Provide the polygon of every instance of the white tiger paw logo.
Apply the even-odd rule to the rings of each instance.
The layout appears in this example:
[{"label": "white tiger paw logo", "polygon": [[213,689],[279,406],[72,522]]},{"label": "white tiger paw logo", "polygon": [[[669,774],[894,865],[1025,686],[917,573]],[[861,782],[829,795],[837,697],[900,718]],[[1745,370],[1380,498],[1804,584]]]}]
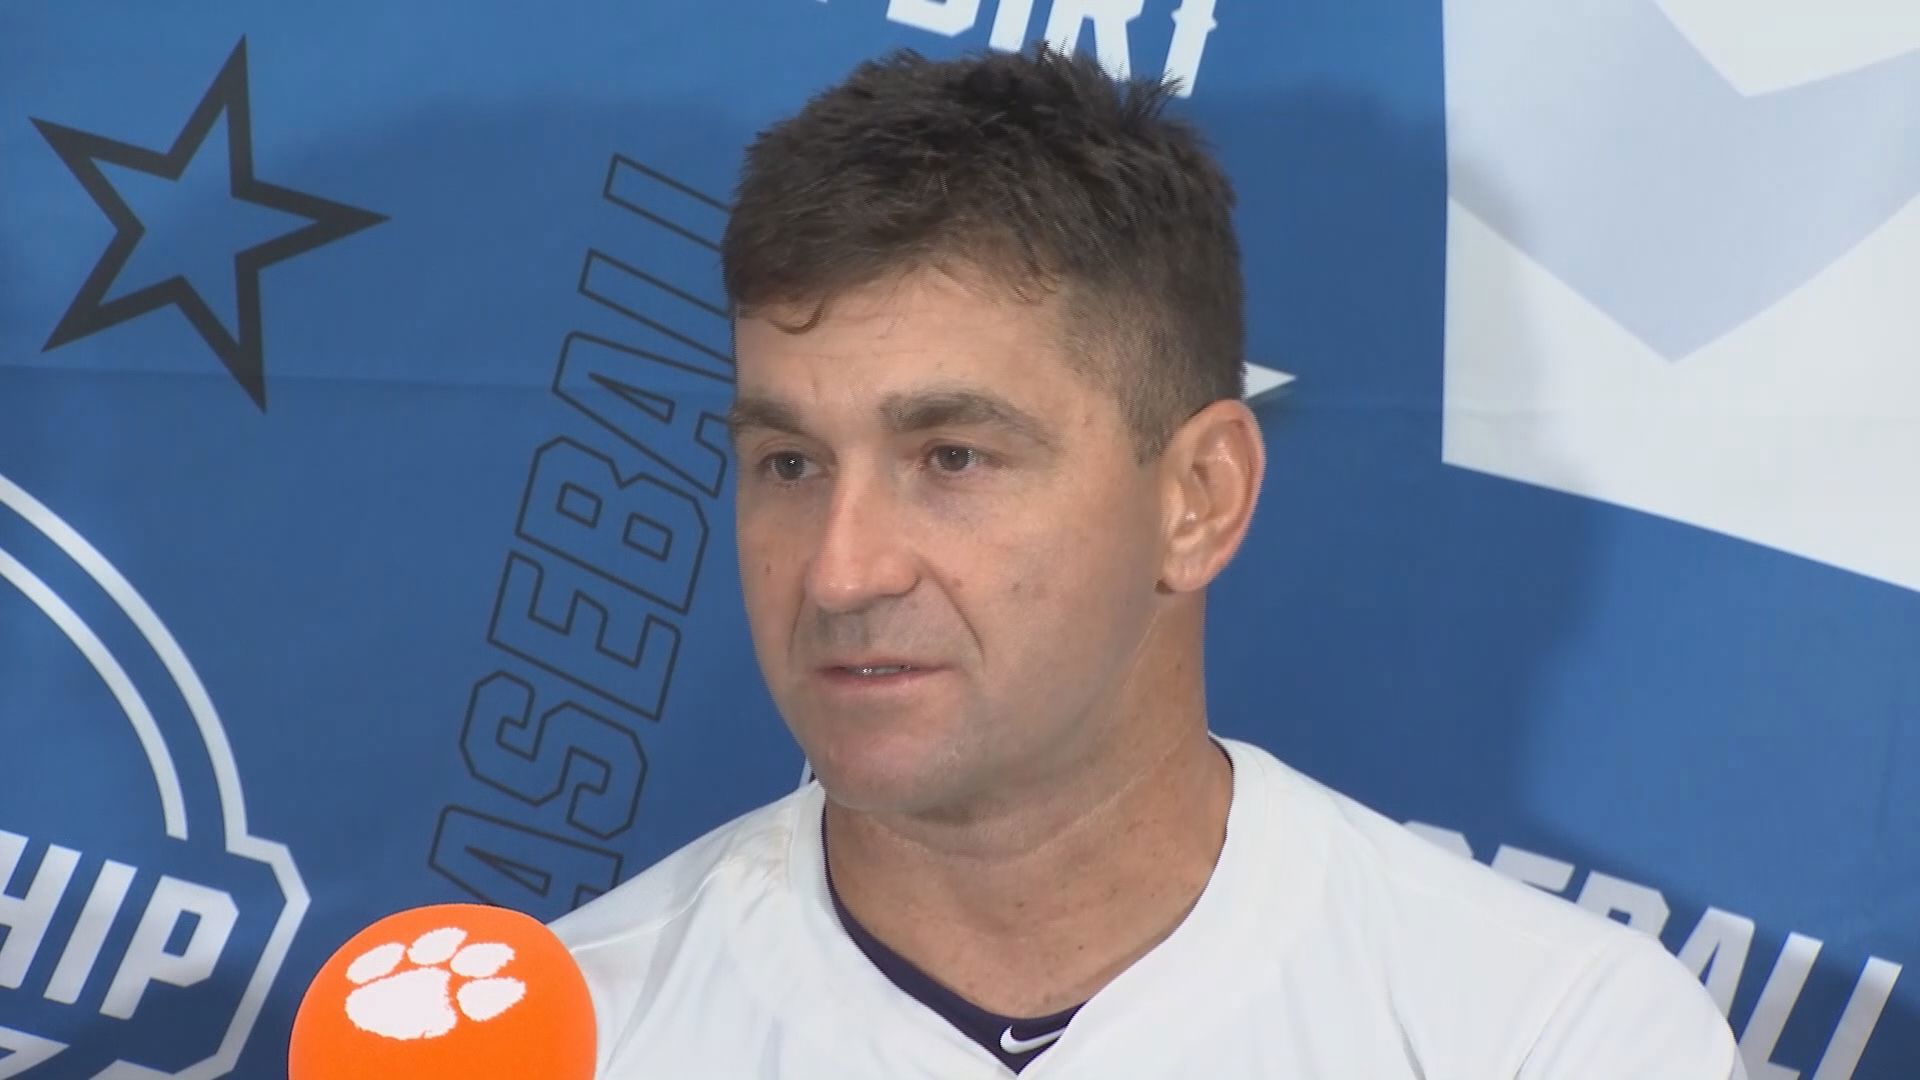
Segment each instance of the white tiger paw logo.
[{"label": "white tiger paw logo", "polygon": [[[526,985],[519,979],[497,975],[515,957],[512,947],[501,943],[466,943],[467,931],[449,927],[424,933],[409,946],[394,942],[376,946],[352,961],[345,976],[358,987],[345,1000],[348,1018],[362,1030],[396,1040],[432,1039],[447,1035],[462,1019],[484,1023],[503,1014],[525,997]],[[400,972],[403,959],[414,966]],[[455,977],[464,980],[454,989]]]}]

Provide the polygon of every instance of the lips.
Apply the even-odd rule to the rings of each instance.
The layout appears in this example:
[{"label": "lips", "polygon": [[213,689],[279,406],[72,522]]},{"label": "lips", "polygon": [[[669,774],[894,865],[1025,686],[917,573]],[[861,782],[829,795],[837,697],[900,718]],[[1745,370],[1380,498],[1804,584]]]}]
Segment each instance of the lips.
[{"label": "lips", "polygon": [[824,665],[820,669],[824,674],[863,677],[875,677],[933,670],[933,665],[897,657],[864,657],[837,660]]},{"label": "lips", "polygon": [[888,700],[893,700],[894,696],[925,685],[942,669],[932,663],[894,656],[860,656],[841,658],[815,669],[816,685],[828,693],[852,700],[868,700],[874,695],[881,695]]}]

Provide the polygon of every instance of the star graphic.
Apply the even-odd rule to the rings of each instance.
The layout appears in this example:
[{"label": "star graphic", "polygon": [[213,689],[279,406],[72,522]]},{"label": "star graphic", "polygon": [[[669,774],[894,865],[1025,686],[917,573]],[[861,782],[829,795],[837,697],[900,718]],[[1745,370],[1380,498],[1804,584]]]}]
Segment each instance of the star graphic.
[{"label": "star graphic", "polygon": [[[43,348],[45,352],[168,305],[178,308],[259,408],[265,410],[266,398],[259,289],[260,270],[386,220],[381,215],[258,180],[253,171],[245,41],[242,37],[168,151],[162,153],[35,118],[32,122],[115,227],[115,234]],[[236,199],[308,219],[310,223],[234,254],[237,335],[219,320],[200,293],[180,274],[109,301],[105,298],[147,230],[99,167],[101,161],[177,182],[223,113],[226,117],[230,193]]]}]

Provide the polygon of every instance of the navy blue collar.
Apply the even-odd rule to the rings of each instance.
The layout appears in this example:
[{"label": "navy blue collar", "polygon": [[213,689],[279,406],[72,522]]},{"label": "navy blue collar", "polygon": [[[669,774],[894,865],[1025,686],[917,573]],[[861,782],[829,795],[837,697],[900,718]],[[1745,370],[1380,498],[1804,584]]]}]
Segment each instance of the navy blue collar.
[{"label": "navy blue collar", "polygon": [[[1003,1016],[975,1005],[917,968],[862,926],[846,907],[834,887],[830,867],[826,871],[827,889],[840,923],[864,955],[897,987],[933,1011],[1001,1061],[1008,1069],[1017,1074],[1051,1046],[1079,1010],[1079,1005],[1042,1017],[1026,1018]],[[821,827],[824,862],[825,821]]]}]

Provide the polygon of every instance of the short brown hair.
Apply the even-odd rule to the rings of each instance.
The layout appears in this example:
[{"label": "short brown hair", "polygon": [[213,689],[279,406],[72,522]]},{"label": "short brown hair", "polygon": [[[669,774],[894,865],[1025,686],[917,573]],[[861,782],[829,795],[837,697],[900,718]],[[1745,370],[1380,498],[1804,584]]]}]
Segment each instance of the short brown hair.
[{"label": "short brown hair", "polygon": [[843,82],[814,96],[799,113],[761,133],[749,146],[722,248],[725,288],[736,314],[772,304],[815,303],[813,326],[835,294],[923,266],[975,270],[1026,298],[1036,289],[1063,294],[1068,348],[1117,398],[1144,461],[1158,454],[1177,425],[1211,401],[1241,396],[1244,384],[1242,279],[1231,219],[1233,189],[1195,129],[1162,113],[1175,88],[1166,82],[1111,80],[1091,58],[1056,52],[1041,44],[1024,53],[980,53],[938,62],[904,49],[859,65]]}]

